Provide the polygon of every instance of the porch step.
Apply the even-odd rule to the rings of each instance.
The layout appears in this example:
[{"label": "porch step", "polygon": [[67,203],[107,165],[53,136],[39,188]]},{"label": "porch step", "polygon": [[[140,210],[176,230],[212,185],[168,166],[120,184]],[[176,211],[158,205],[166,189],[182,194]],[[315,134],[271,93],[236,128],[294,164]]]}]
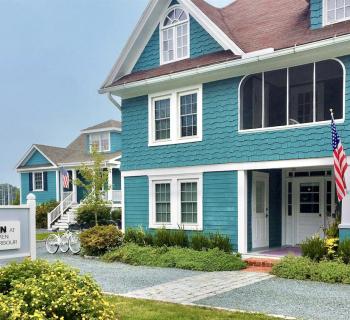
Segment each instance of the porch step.
[{"label": "porch step", "polygon": [[248,258],[244,260],[248,265],[248,267],[268,268],[272,268],[277,262],[278,264],[279,259],[275,259],[259,258]]}]

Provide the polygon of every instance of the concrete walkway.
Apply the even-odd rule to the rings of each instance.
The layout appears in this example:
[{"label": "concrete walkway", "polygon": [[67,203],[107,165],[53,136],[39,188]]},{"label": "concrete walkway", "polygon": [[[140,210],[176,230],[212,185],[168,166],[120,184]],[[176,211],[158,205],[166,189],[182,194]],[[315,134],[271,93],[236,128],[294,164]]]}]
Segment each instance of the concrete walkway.
[{"label": "concrete walkway", "polygon": [[60,253],[53,255],[46,253],[45,249],[41,243],[38,249],[38,257],[53,261],[58,259],[78,269],[83,273],[90,273],[106,292],[133,297],[144,298],[183,303],[189,303],[208,306],[259,312],[270,314],[279,314],[300,319],[312,319],[323,320],[334,319],[341,320],[350,319],[350,285],[333,285],[321,283],[280,279],[265,274],[241,272],[223,272],[207,273],[176,269],[138,267],[117,263],[108,264],[97,260],[87,260],[80,257]]}]

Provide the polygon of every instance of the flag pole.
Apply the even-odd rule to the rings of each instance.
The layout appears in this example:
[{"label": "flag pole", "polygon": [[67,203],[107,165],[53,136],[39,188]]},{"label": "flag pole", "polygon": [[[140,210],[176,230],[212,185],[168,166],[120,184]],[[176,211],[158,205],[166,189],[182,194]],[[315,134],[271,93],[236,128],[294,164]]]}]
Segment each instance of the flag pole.
[{"label": "flag pole", "polygon": [[330,108],[329,110],[331,114],[331,119],[334,123],[334,117],[333,108]]}]

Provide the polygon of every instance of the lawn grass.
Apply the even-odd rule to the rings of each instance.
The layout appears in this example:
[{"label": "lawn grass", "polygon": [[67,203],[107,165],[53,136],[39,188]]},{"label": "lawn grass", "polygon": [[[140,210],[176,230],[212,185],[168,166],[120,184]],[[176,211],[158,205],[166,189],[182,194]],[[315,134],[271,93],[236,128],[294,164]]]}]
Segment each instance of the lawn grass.
[{"label": "lawn grass", "polygon": [[[36,236],[36,241],[45,241],[49,235],[53,233],[54,232],[47,232],[43,233],[37,233]],[[57,233],[56,231],[56,234],[61,235],[62,233],[63,232],[59,232]]]},{"label": "lawn grass", "polygon": [[210,249],[207,251],[197,251],[188,248],[172,247],[161,247],[161,248],[146,246],[140,246],[132,243],[128,243],[116,249],[105,254],[102,259],[107,262],[112,262],[116,261],[134,265],[151,266],[156,267],[177,268],[190,270],[211,272],[218,271],[231,271],[244,269],[246,267],[246,263],[242,261],[242,259],[236,255],[227,253],[218,249]]},{"label": "lawn grass", "polygon": [[270,317],[260,314],[256,314],[233,312],[207,308],[187,306],[176,304],[167,303],[145,300],[136,299],[114,296],[108,296],[107,300],[115,306],[120,319],[123,320],[157,320],[161,319],[172,320],[272,320],[277,318]]}]

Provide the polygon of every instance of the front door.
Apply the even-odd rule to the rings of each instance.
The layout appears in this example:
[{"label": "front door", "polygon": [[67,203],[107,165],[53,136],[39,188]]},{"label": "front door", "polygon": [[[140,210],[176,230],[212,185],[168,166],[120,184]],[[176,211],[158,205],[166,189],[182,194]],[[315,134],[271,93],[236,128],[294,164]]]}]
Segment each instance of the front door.
[{"label": "front door", "polygon": [[297,244],[299,244],[307,238],[309,238],[313,235],[318,234],[323,237],[324,219],[324,183],[323,179],[311,178],[296,182],[297,201],[296,202],[296,234]]},{"label": "front door", "polygon": [[263,248],[269,246],[269,173],[253,172],[252,195],[252,248]]}]

